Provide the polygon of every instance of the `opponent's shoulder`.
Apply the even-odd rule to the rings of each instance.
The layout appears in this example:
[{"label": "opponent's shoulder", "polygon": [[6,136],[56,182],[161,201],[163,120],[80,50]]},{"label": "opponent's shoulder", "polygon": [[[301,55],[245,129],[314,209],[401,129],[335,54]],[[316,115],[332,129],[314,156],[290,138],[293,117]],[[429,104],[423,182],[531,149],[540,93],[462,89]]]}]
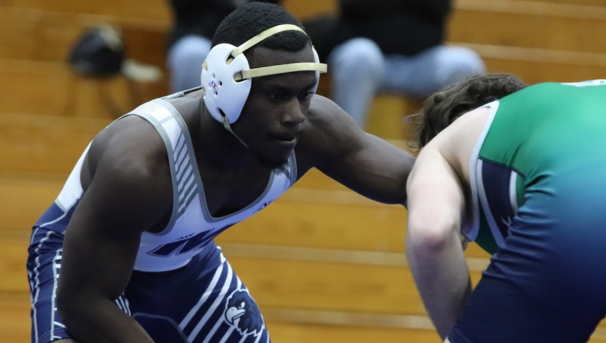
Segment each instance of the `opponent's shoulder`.
[{"label": "opponent's shoulder", "polygon": [[486,128],[487,121],[492,111],[491,107],[484,106],[467,113],[456,119],[453,123],[434,138],[429,144],[433,145],[455,170],[465,179],[469,181],[469,163],[474,150],[479,140]]}]

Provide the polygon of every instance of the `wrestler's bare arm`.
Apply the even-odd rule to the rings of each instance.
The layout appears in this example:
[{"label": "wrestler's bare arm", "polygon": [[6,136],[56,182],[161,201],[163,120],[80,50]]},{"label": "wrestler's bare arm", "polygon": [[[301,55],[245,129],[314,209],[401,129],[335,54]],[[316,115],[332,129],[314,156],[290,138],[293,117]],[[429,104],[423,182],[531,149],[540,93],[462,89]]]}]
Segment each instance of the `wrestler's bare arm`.
[{"label": "wrestler's bare arm", "polygon": [[141,233],[154,225],[170,207],[171,191],[168,165],[152,146],[163,146],[161,139],[148,123],[151,136],[125,124],[144,119],[127,119],[117,125],[105,130],[94,140],[88,155],[84,186],[86,190],[69,223],[65,236],[62,265],[57,294],[58,308],[69,331],[78,342],[152,342],[150,338],[134,319],[118,308],[114,301],[121,295],[130,279],[140,240]]},{"label": "wrestler's bare arm", "polygon": [[426,309],[441,338],[444,339],[454,324],[471,290],[470,279],[460,239],[460,225],[465,207],[465,197],[456,173],[435,147],[430,142],[419,156],[408,181],[408,221],[406,243],[406,253],[412,274]]},{"label": "wrestler's bare arm", "polygon": [[406,251],[412,273],[426,308],[441,338],[444,339],[454,324],[471,291],[469,273],[463,253],[466,242],[461,243],[461,226],[467,212],[466,200],[469,184],[469,161],[478,138],[482,132],[489,109],[479,109],[462,116],[430,142],[419,155],[408,182],[409,206]]},{"label": "wrestler's bare arm", "polygon": [[381,202],[405,204],[406,198],[406,181],[415,159],[411,154],[380,138],[362,131],[349,115],[329,99],[315,95],[306,119],[307,123],[305,135],[297,149],[297,157],[304,172],[309,168],[316,167],[325,174],[355,191],[367,197]]}]

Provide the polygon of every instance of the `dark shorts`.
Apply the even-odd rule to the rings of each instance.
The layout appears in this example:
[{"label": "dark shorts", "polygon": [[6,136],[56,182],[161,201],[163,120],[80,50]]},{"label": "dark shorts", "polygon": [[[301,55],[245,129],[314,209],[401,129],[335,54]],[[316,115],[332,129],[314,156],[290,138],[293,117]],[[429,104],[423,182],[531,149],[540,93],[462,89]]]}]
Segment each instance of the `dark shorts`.
[{"label": "dark shorts", "polygon": [[[133,272],[130,283],[122,296],[116,300],[116,305],[137,320],[157,343],[202,342],[218,342],[265,343],[270,341],[263,318],[256,304],[217,246],[212,242],[185,267],[174,271],[157,273]],[[40,228],[35,236],[42,238],[31,246],[27,264],[32,300],[32,342],[44,343],[71,337],[56,310],[55,301],[55,293],[60,270],[63,235],[52,231],[41,232]]]},{"label": "dark shorts", "polygon": [[542,343],[574,343],[587,342],[596,327],[606,314],[606,183],[602,172],[584,171],[582,176],[578,174],[551,178],[547,187],[536,185],[529,189],[524,205],[520,208],[503,247],[493,256],[490,264],[471,296],[449,336],[451,343],[519,343],[523,342]]}]

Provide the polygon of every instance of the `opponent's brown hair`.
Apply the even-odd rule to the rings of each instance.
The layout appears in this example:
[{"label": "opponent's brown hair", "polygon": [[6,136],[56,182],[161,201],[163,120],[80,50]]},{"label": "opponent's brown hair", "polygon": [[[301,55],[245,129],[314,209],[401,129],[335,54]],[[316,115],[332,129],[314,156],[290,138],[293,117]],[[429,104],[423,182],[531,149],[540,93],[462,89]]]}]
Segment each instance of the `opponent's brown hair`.
[{"label": "opponent's brown hair", "polygon": [[473,77],[450,86],[429,96],[423,103],[421,110],[407,118],[407,122],[412,124],[411,135],[412,135],[411,148],[418,151],[439,133],[463,114],[488,103],[513,93],[526,87],[525,83],[516,76],[508,74],[487,74]]}]

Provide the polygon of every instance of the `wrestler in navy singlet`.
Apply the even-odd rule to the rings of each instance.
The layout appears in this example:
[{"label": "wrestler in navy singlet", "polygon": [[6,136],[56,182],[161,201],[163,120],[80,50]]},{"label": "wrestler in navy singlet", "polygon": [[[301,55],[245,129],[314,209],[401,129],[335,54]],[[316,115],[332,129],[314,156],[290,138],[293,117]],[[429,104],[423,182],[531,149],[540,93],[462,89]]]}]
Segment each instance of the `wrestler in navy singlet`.
[{"label": "wrestler in navy singlet", "polygon": [[467,303],[449,336],[451,343],[490,342],[576,343],[587,342],[595,328],[606,314],[606,84],[604,79],[573,84],[545,83],[529,87],[487,105],[492,110],[470,162],[471,187],[474,217],[472,225],[463,229],[463,233],[493,255],[491,262]]},{"label": "wrestler in navy singlet", "polygon": [[[252,203],[237,212],[221,217],[213,217],[207,208],[203,187],[188,130],[182,118],[172,105],[163,98],[154,100],[142,105],[127,115],[137,115],[152,123],[164,141],[168,152],[173,188],[173,210],[169,224],[159,234],[143,232],[132,277],[124,293],[116,302],[117,306],[137,320],[157,343],[216,342],[267,343],[269,338],[263,318],[254,300],[213,241],[219,233],[259,211],[276,199],[297,180],[294,151],[286,164],[272,171],[264,192]],[[70,337],[56,309],[55,294],[61,267],[61,259],[64,231],[84,191],[80,183],[80,170],[88,147],[75,167],[57,199],[38,221],[33,229],[27,265],[32,301],[32,342],[43,343]],[[184,94],[178,93],[168,97],[178,97]]]}]

